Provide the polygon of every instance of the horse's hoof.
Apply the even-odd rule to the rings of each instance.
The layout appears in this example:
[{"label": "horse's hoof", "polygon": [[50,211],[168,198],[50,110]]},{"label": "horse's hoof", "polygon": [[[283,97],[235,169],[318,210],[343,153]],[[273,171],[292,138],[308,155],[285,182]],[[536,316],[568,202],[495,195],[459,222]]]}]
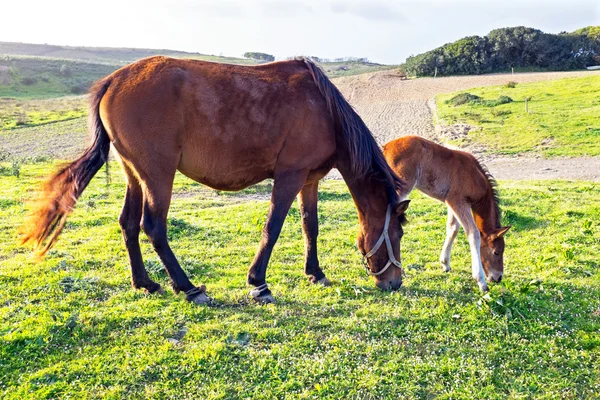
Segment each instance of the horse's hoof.
[{"label": "horse's hoof", "polygon": [[482,282],[478,282],[479,288],[481,292],[488,292],[489,290],[489,289],[486,282],[480,283]]},{"label": "horse's hoof", "polygon": [[212,299],[203,292],[194,297],[193,299],[189,300],[190,301],[197,305],[201,305],[210,304],[212,300],[210,300]]},{"label": "horse's hoof", "polygon": [[166,292],[165,291],[162,287],[163,286],[159,286],[155,291],[149,293],[159,295],[165,295]]},{"label": "horse's hoof", "polygon": [[261,296],[252,297],[254,301],[255,301],[260,304],[269,304],[276,303],[276,301],[274,297],[270,294],[266,294]]},{"label": "horse's hoof", "polygon": [[316,282],[326,287],[331,286],[331,282],[330,281],[327,277],[324,277],[319,280]]},{"label": "horse's hoof", "polygon": [[442,262],[441,265],[443,271],[447,273],[451,271],[450,265]]}]

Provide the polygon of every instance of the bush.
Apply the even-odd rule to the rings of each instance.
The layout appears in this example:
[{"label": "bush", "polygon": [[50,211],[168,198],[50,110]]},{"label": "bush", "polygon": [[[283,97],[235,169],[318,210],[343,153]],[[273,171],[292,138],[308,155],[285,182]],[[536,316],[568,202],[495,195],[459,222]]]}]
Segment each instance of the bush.
[{"label": "bush", "polygon": [[498,99],[494,100],[490,100],[485,102],[485,105],[489,107],[494,107],[499,105],[511,103],[513,101],[510,97],[506,96],[500,96]]},{"label": "bush", "polygon": [[59,73],[62,76],[66,77],[70,77],[72,75],[72,71],[70,67],[68,65],[64,64],[60,66]]},{"label": "bush", "polygon": [[88,92],[90,85],[89,83],[85,82],[81,82],[74,85],[70,88],[72,94],[83,94]]},{"label": "bush", "polygon": [[35,84],[37,81],[37,79],[32,77],[25,77],[21,79],[21,83],[28,86]]},{"label": "bush", "polygon": [[407,74],[419,76],[433,76],[437,68],[438,75],[476,74],[507,71],[513,68],[526,68],[560,70],[581,69],[594,64],[594,58],[600,54],[600,27],[590,27],[570,33],[547,34],[537,29],[522,27],[495,29],[485,37],[473,36],[464,38],[419,55],[409,57],[405,64]]},{"label": "bush", "polygon": [[266,53],[256,52],[247,52],[242,55],[246,58],[249,58],[257,60],[266,61],[274,61],[275,57],[272,55]]},{"label": "bush", "polygon": [[517,82],[513,81],[510,81],[506,83],[505,87],[508,88],[515,88],[517,86]]},{"label": "bush", "polygon": [[449,104],[453,106],[457,106],[466,104],[471,103],[477,103],[481,102],[481,97],[468,93],[460,93],[450,99],[446,101],[446,104]]}]

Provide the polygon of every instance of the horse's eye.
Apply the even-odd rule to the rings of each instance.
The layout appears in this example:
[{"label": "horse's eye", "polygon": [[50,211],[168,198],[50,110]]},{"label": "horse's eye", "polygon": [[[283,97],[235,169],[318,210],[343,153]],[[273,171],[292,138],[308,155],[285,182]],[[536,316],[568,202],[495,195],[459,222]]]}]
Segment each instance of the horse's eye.
[{"label": "horse's eye", "polygon": [[493,251],[493,254],[497,256],[501,254],[497,251]]}]

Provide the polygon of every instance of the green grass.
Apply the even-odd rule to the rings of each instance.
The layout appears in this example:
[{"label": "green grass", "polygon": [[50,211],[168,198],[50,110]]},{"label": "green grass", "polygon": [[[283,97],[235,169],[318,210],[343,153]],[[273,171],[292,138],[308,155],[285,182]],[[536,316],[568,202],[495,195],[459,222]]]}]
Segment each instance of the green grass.
[{"label": "green grass", "polygon": [[43,125],[56,122],[69,120],[86,116],[89,104],[87,96],[69,96],[63,97],[39,100],[26,100],[10,98],[0,98],[0,131],[24,127],[29,127]]},{"label": "green grass", "polygon": [[[600,156],[600,79],[600,75],[586,78],[575,78],[533,83],[519,84],[514,88],[504,86],[488,87],[468,90],[460,93],[469,93],[481,97],[483,101],[478,103],[473,102],[457,106],[445,103],[458,93],[437,96],[437,110],[439,121],[446,124],[465,123],[480,128],[469,132],[468,137],[458,140],[457,145],[471,143],[483,146],[493,153],[502,154],[536,153],[547,157],[564,156]],[[501,96],[507,96],[513,99],[512,103],[490,106],[490,101],[496,100]],[[525,109],[525,98],[529,98],[528,113]]]},{"label": "green grass", "polygon": [[[364,273],[354,242],[358,218],[345,184],[331,180],[320,185],[320,262],[334,286],[327,288],[310,285],[302,274],[303,248],[298,207],[293,206],[271,260],[267,278],[279,303],[260,307],[247,299],[246,271],[256,249],[268,206],[268,182],[236,195],[212,191],[178,176],[169,221],[172,247],[194,282],[206,284],[217,305],[210,307],[195,306],[169,292],[163,296],[149,296],[130,288],[128,262],[117,221],[124,191],[122,175],[112,168],[112,183],[107,188],[101,173],[91,184],[80,200],[59,242],[42,263],[34,263],[28,251],[15,245],[14,236],[36,183],[54,168],[50,164],[22,165],[21,177],[0,177],[0,397],[9,398],[314,398],[595,398],[600,391],[600,235],[599,184],[582,182],[501,182],[505,222],[514,225],[507,237],[505,281],[492,287],[489,296],[480,296],[470,275],[468,246],[462,233],[455,244],[452,273],[444,274],[437,262],[445,231],[445,206],[415,193],[409,212],[410,220],[402,246],[407,279],[400,292],[382,293]],[[150,275],[166,287],[167,277],[146,238],[141,241]]]},{"label": "green grass", "polygon": [[0,97],[5,97],[23,99],[43,99],[84,93],[94,81],[110,74],[121,65],[116,64],[61,59],[42,57],[20,56],[9,55],[11,56],[0,56]]}]

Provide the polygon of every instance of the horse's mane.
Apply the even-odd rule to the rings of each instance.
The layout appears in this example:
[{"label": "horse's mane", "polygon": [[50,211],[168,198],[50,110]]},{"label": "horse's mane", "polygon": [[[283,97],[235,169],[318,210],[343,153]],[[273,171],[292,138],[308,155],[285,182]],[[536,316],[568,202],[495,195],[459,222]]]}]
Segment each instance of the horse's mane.
[{"label": "horse's mane", "polygon": [[298,58],[299,61],[303,61],[313,77],[316,85],[326,100],[330,114],[339,125],[349,157],[354,178],[359,178],[370,174],[381,180],[385,187],[389,203],[396,204],[400,198],[398,192],[403,193],[404,183],[395,173],[387,163],[380,148],[369,129],[353,108],[345,99],[342,94],[319,67],[312,60],[305,58]]},{"label": "horse's mane", "polygon": [[495,211],[496,217],[496,226],[498,229],[501,225],[500,223],[501,219],[500,198],[499,194],[498,185],[496,180],[491,173],[485,164],[480,160],[475,157],[473,157],[478,168],[486,178],[487,181],[492,194],[492,199]]}]

